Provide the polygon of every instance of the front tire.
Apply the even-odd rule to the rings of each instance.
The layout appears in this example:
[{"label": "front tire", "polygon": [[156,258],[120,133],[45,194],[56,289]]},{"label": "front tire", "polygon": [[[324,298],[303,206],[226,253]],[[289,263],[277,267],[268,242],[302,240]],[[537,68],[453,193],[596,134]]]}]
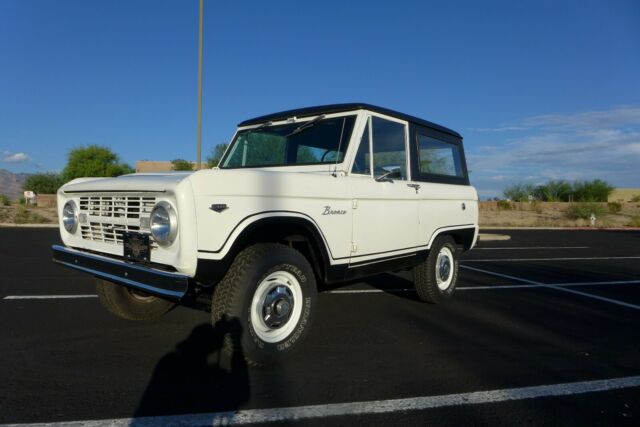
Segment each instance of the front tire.
[{"label": "front tire", "polygon": [[310,328],[315,309],[317,294],[315,276],[309,263],[301,253],[289,247],[279,244],[266,243],[250,246],[238,254],[222,281],[215,287],[212,303],[212,322],[214,326],[235,319],[239,321],[242,330],[238,343],[226,336],[224,348],[228,355],[236,351],[239,344],[246,360],[253,365],[266,365],[281,360],[289,353],[298,348]]},{"label": "front tire", "polygon": [[459,251],[453,238],[449,236],[442,236],[437,238],[432,245],[427,259],[413,268],[414,284],[419,298],[423,301],[434,304],[438,304],[452,297],[456,289],[459,265],[458,256]]},{"label": "front tire", "polygon": [[100,301],[107,310],[119,317],[129,320],[151,320],[159,318],[173,308],[176,304],[173,302],[139,291],[101,279],[97,279],[96,289]]}]

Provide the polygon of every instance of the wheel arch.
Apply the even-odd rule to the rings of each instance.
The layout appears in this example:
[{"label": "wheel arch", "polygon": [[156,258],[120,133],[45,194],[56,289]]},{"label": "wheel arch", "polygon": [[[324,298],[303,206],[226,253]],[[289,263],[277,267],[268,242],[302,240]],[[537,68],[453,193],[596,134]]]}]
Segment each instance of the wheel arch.
[{"label": "wheel arch", "polygon": [[253,244],[271,242],[286,244],[298,250],[307,258],[318,278],[325,280],[331,256],[327,243],[318,227],[309,219],[301,215],[279,214],[262,217],[245,226],[234,240],[225,258],[229,257],[233,259],[241,250]]},{"label": "wheel arch", "polygon": [[476,237],[476,227],[472,225],[468,225],[466,226],[441,228],[435,231],[431,237],[428,244],[429,248],[430,248],[437,237],[446,235],[452,237],[458,245],[462,247],[465,251],[472,248]]}]

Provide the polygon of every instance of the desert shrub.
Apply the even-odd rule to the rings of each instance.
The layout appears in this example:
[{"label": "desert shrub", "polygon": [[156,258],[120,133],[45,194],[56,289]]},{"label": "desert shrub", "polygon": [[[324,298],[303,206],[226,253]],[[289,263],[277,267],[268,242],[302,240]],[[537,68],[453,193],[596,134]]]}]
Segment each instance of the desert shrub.
[{"label": "desert shrub", "polygon": [[4,195],[5,194],[0,194],[0,205],[3,206],[10,206],[11,202],[11,201],[8,196]]},{"label": "desert shrub", "polygon": [[572,193],[572,186],[569,182],[562,180],[551,180],[545,184],[537,186],[532,193],[534,197],[539,200],[549,202],[564,202],[568,201]]},{"label": "desert shrub", "polygon": [[629,223],[628,226],[633,227],[640,227],[640,215],[636,215],[631,218]]},{"label": "desert shrub", "polygon": [[598,218],[602,217],[606,212],[605,208],[601,205],[596,203],[572,203],[565,209],[565,216],[570,219],[582,219],[589,220],[592,214],[593,214]]},{"label": "desert shrub", "polygon": [[511,210],[513,209],[513,205],[507,200],[498,200],[497,202],[497,206],[498,210]]},{"label": "desert shrub", "polygon": [[192,171],[193,169],[193,164],[189,161],[182,159],[175,159],[171,161],[172,165],[172,170],[177,171]]},{"label": "desert shrub", "polygon": [[529,196],[533,196],[534,190],[534,186],[530,184],[519,183],[510,186],[506,188],[503,192],[504,196],[512,201],[517,202],[524,202],[529,201]]},{"label": "desert shrub", "polygon": [[48,219],[20,205],[16,207],[15,224],[31,224],[48,223],[52,222]]},{"label": "desert shrub", "polygon": [[640,202],[640,194],[632,196],[631,201],[632,202],[636,202],[634,203]]},{"label": "desert shrub", "polygon": [[608,207],[609,213],[615,214],[619,213],[622,209],[622,204],[618,202],[610,202],[609,204],[608,202]]},{"label": "desert shrub", "polygon": [[596,179],[592,181],[576,181],[573,185],[573,200],[579,202],[606,202],[610,194],[613,192],[614,188],[603,180]]},{"label": "desert shrub", "polygon": [[530,205],[531,210],[536,213],[538,214],[542,214],[543,212],[543,210],[541,202],[538,200],[534,200]]}]

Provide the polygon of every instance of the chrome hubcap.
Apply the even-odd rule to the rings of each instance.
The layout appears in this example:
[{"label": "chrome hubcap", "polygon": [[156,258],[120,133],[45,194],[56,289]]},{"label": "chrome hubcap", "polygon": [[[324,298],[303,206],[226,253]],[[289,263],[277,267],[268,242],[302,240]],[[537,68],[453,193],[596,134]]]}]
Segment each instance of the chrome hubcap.
[{"label": "chrome hubcap", "polygon": [[444,281],[448,280],[451,268],[449,257],[443,256],[439,258],[439,264],[438,266],[440,279]]},{"label": "chrome hubcap", "polygon": [[274,343],[282,341],[293,332],[302,314],[303,302],[302,288],[296,276],[287,271],[281,270],[270,274],[259,283],[252,299],[250,313],[252,328],[258,338],[265,342]]},{"label": "chrome hubcap", "polygon": [[438,288],[443,291],[448,289],[451,285],[453,281],[453,273],[454,263],[453,252],[448,247],[444,246],[440,250],[437,257],[435,268],[435,275]]},{"label": "chrome hubcap", "polygon": [[265,325],[273,329],[281,328],[289,319],[291,315],[294,303],[293,294],[286,286],[280,285],[271,289],[267,294],[263,303],[262,314]]}]

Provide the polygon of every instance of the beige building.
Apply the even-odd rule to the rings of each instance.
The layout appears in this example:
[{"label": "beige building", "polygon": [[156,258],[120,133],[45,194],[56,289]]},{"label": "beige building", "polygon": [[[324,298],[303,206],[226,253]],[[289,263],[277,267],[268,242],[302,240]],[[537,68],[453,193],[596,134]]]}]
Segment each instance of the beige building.
[{"label": "beige building", "polygon": [[[173,171],[171,161],[136,161],[135,169],[136,173],[145,173],[168,172]],[[196,162],[191,162],[194,170],[196,169]],[[203,167],[207,168],[206,167],[206,163],[203,163]]]},{"label": "beige building", "polygon": [[640,188],[616,188],[611,194],[608,199],[609,202],[630,202],[634,196],[640,197]]}]

